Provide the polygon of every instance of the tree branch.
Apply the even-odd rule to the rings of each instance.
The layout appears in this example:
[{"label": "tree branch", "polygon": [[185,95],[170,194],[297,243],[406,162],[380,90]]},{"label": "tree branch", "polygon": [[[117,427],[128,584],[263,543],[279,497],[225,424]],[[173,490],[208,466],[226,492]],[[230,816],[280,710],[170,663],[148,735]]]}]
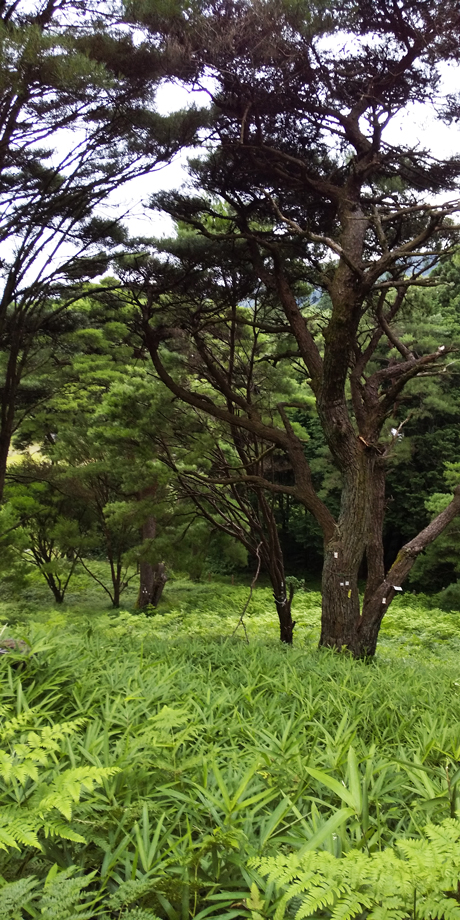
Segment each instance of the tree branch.
[{"label": "tree branch", "polygon": [[388,573],[386,581],[393,585],[401,585],[411,569],[419,554],[425,550],[445,529],[448,525],[460,512],[460,485],[458,485],[454,492],[452,500],[447,507],[434,518],[427,527],[423,530],[413,539],[403,546]]}]

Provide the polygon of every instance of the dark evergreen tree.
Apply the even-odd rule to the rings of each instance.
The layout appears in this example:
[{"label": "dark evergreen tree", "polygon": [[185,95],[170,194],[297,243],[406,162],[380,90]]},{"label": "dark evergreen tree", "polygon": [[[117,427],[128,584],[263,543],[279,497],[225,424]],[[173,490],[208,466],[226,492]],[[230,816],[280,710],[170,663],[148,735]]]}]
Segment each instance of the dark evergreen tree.
[{"label": "dark evergreen tree", "polygon": [[1,496],[20,383],[29,364],[36,337],[51,323],[57,324],[59,315],[81,294],[81,283],[105,271],[108,255],[125,237],[118,218],[103,213],[101,207],[111,193],[126,181],[167,162],[182,145],[193,142],[199,117],[194,110],[164,119],[154,113],[154,93],[162,74],[159,61],[120,24],[119,12],[109,4],[91,4],[77,0],[17,0],[0,4],[0,349],[3,355],[2,402],[0,417],[0,492]]},{"label": "dark evergreen tree", "polygon": [[[171,74],[199,86],[204,80],[212,99],[210,153],[193,166],[197,195],[162,195],[155,202],[203,236],[203,247],[182,262],[181,296],[172,274],[158,262],[148,278],[138,273],[131,283],[144,291],[139,301],[145,342],[160,379],[184,402],[287,453],[296,480],[292,493],[317,520],[324,540],[322,645],[350,650],[357,657],[374,655],[381,619],[419,554],[460,511],[460,490],[437,517],[403,546],[389,570],[385,570],[383,537],[386,469],[406,418],[401,398],[406,386],[419,376],[441,372],[449,359],[450,342],[439,342],[434,349],[404,342],[398,321],[409,290],[433,284],[428,272],[456,243],[459,233],[452,220],[458,208],[459,157],[437,159],[402,133],[398,146],[386,140],[388,123],[415,103],[429,104],[439,82],[439,64],[456,58],[460,33],[460,11],[457,2],[389,3],[385,2],[289,3],[225,0],[178,8],[169,19],[152,4],[131,0],[129,15],[151,34]],[[236,371],[222,361],[217,343],[224,340],[222,318],[215,315],[203,330],[204,307],[197,311],[195,296],[187,312],[186,285],[198,284],[206,252],[225,240],[235,272],[244,258],[271,300],[270,327],[287,343],[286,354],[302,368],[304,384],[312,391],[327,445],[341,478],[341,506],[336,518],[314,488],[311,471],[288,409],[279,404],[268,418],[264,406],[241,388]],[[206,379],[213,396],[169,366],[163,343],[182,354],[181,335],[192,341],[206,367]],[[211,203],[216,195],[227,204],[226,229],[212,230],[209,217],[222,215]],[[446,119],[458,116],[457,101],[448,100],[435,114]],[[368,577],[361,609],[357,577],[365,557]],[[323,294],[322,300],[302,295],[306,285]],[[252,320],[263,331],[268,321],[267,313]],[[445,204],[432,203],[442,190]]]}]

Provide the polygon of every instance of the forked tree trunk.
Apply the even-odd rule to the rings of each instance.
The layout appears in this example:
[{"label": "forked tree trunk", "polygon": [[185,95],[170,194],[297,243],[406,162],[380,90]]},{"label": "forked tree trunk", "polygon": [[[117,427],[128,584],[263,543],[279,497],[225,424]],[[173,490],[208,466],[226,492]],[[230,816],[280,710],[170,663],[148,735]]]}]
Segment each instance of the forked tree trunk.
[{"label": "forked tree trunk", "polygon": [[160,600],[167,580],[166,567],[163,562],[159,562],[152,567],[152,573],[153,577],[151,593],[150,605],[154,607],[158,606]]},{"label": "forked tree trunk", "polygon": [[119,582],[115,582],[113,585],[113,591],[112,604],[113,608],[118,609],[120,606],[120,599],[121,595]]},{"label": "forked tree trunk", "polygon": [[139,586],[139,591],[136,606],[141,609],[147,606],[151,603],[150,599],[152,594],[154,577],[153,570],[153,566],[148,562],[142,560],[139,565],[139,573],[140,577]]},{"label": "forked tree trunk", "polygon": [[[364,450],[355,455],[343,478],[341,508],[334,537],[325,548],[322,583],[322,627],[320,645],[339,649],[348,649],[356,658],[367,655],[361,640],[362,629],[358,583],[358,575],[365,552],[369,557],[368,562],[372,570],[374,578],[383,577],[381,562],[383,558],[383,548],[375,540],[383,514],[384,474],[379,459],[374,452]],[[371,552],[368,545],[372,537],[374,541]]]},{"label": "forked tree trunk", "polygon": [[353,650],[356,642],[357,627],[360,613],[357,579],[358,566],[351,566],[346,557],[343,544],[335,541],[332,546],[326,548],[322,577],[322,612],[320,646],[330,647],[339,650],[346,649]]},{"label": "forked tree trunk", "polygon": [[57,583],[52,574],[49,573],[44,576],[49,587],[53,594],[56,604],[62,604],[64,600],[65,588],[64,592]]},{"label": "forked tree trunk", "polygon": [[142,562],[140,565],[140,588],[137,603],[139,610],[149,606],[157,607],[159,603],[167,580],[166,569],[165,564],[161,562],[154,565],[148,562]]},{"label": "forked tree trunk", "polygon": [[337,559],[334,551],[327,550],[323,571],[322,624],[320,645],[341,650],[348,650],[355,658],[362,659],[374,657],[380,628],[383,617],[395,594],[394,588],[384,580],[370,599],[360,607],[358,584],[359,565],[353,569],[342,562],[343,558],[339,550]]},{"label": "forked tree trunk", "polygon": [[112,606],[117,609],[120,607],[120,603],[122,590],[122,567],[120,557],[115,561],[111,555],[109,555],[109,560],[111,572],[112,588]]},{"label": "forked tree trunk", "polygon": [[[460,511],[460,487],[458,487],[449,506],[409,543],[404,546],[387,574],[384,569],[383,534],[385,479],[384,461],[376,452],[368,450],[362,452],[361,462],[346,474],[342,495],[342,504],[335,537],[326,545],[322,581],[322,625],[320,646],[349,651],[355,658],[364,659],[374,656],[383,617],[419,554],[437,537]],[[358,574],[364,554],[367,562],[367,578],[363,602],[361,609],[358,586]]]}]

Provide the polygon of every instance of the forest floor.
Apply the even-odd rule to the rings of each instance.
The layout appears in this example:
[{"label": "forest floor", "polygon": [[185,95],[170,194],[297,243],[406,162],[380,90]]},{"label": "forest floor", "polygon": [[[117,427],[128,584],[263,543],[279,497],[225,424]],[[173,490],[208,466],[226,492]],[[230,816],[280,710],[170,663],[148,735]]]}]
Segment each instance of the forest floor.
[{"label": "forest floor", "polygon": [[[59,627],[97,617],[99,625],[106,621],[121,628],[124,619],[139,636],[146,630],[149,635],[164,639],[201,636],[221,641],[234,635],[240,639],[276,641],[279,633],[276,611],[271,588],[261,580],[254,590],[242,623],[240,617],[249,595],[249,578],[239,578],[233,585],[231,578],[214,576],[198,582],[183,578],[174,578],[167,582],[158,610],[150,610],[148,617],[136,610],[137,589],[133,581],[123,593],[120,609],[112,609],[106,594],[83,571],[73,578],[62,605],[56,605],[43,579],[36,575],[21,592],[12,592],[8,585],[0,586],[0,625],[7,622],[19,636],[22,626],[28,631],[33,623]],[[447,654],[460,652],[460,610],[453,609],[449,611],[436,607],[433,599],[424,595],[407,592],[395,598],[383,621],[377,653],[399,657],[420,649],[443,657]],[[292,610],[296,625],[293,645],[298,648],[316,648],[320,633],[321,599],[318,580],[312,579],[305,589],[295,593]],[[96,573],[107,582],[108,567],[100,563]]]},{"label": "forest floor", "polygon": [[[321,597],[316,591],[300,592],[294,599],[295,647],[280,646],[270,588],[257,587],[245,616],[247,636],[238,621],[248,595],[248,586],[215,581],[197,584],[178,579],[167,585],[163,604],[153,617],[134,612],[135,591],[126,596],[126,608],[116,612],[77,583],[62,608],[48,603],[40,587],[29,588],[20,601],[3,600],[0,621],[9,623],[5,634],[26,639],[34,652],[25,665],[7,654],[0,658],[2,735],[0,755],[0,846],[5,846],[0,864],[0,915],[7,920],[19,917],[99,917],[114,920],[214,920],[273,917],[281,889],[268,882],[253,860],[321,850],[343,860],[356,853],[394,852],[401,837],[424,839],[424,826],[455,819],[460,781],[460,613],[442,613],[411,594],[397,599],[386,616],[375,662],[369,665],[317,648]],[[296,900],[280,916],[296,916]]]}]

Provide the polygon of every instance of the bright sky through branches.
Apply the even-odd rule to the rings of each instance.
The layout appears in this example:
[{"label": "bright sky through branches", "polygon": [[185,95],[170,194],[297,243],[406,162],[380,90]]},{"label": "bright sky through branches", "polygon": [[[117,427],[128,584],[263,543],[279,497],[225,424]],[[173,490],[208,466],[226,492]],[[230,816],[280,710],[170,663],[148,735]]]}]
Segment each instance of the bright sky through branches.
[{"label": "bright sky through branches", "polygon": [[[163,235],[171,233],[173,229],[172,222],[168,216],[150,211],[145,208],[149,196],[160,190],[175,190],[187,181],[187,158],[191,155],[197,155],[198,151],[184,150],[170,164],[147,176],[137,179],[124,188],[122,207],[130,210],[129,225],[132,233],[142,235]],[[440,159],[450,156],[460,155],[460,123],[448,125],[436,118],[432,105],[412,104],[396,115],[385,130],[385,142],[398,146],[403,138],[410,138],[411,144],[430,150],[433,156]],[[159,114],[166,115],[192,105],[203,107],[211,102],[206,90],[194,90],[166,81],[158,89],[156,98]],[[437,97],[433,102],[438,107],[447,95],[459,92],[460,82],[460,65],[440,65],[441,79]],[[436,200],[442,201],[445,196],[441,194],[436,196]]]}]

